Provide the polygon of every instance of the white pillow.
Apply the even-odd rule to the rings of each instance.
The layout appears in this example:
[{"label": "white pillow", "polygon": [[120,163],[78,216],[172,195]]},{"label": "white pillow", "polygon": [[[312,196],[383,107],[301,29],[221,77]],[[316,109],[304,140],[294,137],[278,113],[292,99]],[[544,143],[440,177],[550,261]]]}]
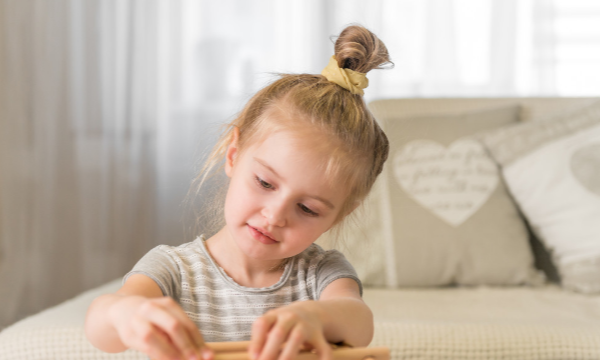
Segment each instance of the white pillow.
[{"label": "white pillow", "polygon": [[584,293],[600,293],[600,101],[573,113],[554,118],[513,125],[485,134],[481,139],[501,166],[502,172],[510,191],[538,237],[552,253],[564,287]]}]

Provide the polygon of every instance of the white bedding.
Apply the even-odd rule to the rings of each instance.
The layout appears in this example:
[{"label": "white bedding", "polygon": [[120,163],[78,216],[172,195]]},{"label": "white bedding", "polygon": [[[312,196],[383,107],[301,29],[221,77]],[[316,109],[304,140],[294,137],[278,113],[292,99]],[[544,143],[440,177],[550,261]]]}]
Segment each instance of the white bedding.
[{"label": "white bedding", "polygon": [[[393,359],[573,359],[600,359],[600,297],[588,296],[567,292],[553,285],[541,288],[460,288],[391,290],[375,289],[365,289],[364,298],[373,310],[376,323],[376,331],[372,346],[390,346]],[[89,291],[73,299],[16,323],[0,333],[0,360],[41,359],[146,359],[145,355],[132,351],[116,354],[103,353],[93,348],[87,341],[83,333],[83,321],[88,304],[99,294],[113,291],[119,287],[120,279]]]},{"label": "white bedding", "polygon": [[365,292],[364,298],[374,312],[376,324],[376,331],[372,346],[389,346],[393,359],[596,359],[600,359],[600,297],[589,296],[563,291],[556,285],[540,288],[458,288],[403,290],[379,290],[371,289]]}]

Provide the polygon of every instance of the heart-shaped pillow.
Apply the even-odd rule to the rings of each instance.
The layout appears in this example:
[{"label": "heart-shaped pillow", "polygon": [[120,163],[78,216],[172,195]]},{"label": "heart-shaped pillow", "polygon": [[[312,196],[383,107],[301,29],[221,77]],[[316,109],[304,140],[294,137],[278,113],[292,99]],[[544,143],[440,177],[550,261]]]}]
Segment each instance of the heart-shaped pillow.
[{"label": "heart-shaped pillow", "polygon": [[[542,278],[533,266],[533,256],[529,245],[527,228],[499,175],[497,166],[474,135],[484,131],[519,122],[520,107],[515,105],[455,115],[409,116],[400,111],[402,100],[389,100],[389,107],[376,109],[375,114],[381,122],[390,142],[390,157],[378,182],[377,201],[371,200],[365,223],[378,225],[359,229],[355,234],[371,241],[385,241],[384,252],[378,260],[385,259],[385,286],[436,286],[452,284],[469,285],[501,285],[538,284]],[[424,104],[423,114],[428,110]]]},{"label": "heart-shaped pillow", "polygon": [[422,206],[452,226],[459,226],[476,212],[488,199],[498,184],[499,174],[496,164],[489,158],[480,142],[470,139],[458,139],[447,148],[432,140],[421,139],[409,142],[396,153],[393,158],[393,167],[395,178],[409,196]]}]

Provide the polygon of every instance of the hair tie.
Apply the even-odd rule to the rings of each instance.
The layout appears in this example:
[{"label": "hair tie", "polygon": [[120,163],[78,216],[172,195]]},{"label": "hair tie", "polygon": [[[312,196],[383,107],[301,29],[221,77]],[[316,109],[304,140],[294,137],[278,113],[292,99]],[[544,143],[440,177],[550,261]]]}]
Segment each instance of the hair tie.
[{"label": "hair tie", "polygon": [[368,87],[368,80],[365,73],[361,73],[350,69],[340,68],[334,55],[332,56],[327,66],[323,70],[321,74],[327,78],[327,80],[331,81],[355,94],[363,95],[364,93],[363,89]]}]

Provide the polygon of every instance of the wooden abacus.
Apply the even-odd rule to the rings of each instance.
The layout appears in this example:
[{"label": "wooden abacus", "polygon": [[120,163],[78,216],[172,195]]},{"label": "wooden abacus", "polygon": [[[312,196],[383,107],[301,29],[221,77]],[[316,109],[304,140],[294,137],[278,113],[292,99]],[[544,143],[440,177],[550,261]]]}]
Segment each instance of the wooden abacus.
[{"label": "wooden abacus", "polygon": [[[352,347],[345,345],[332,345],[333,351],[333,360],[390,360],[390,355],[389,348],[383,347]],[[247,349],[251,341],[242,341],[238,342],[212,342],[207,344],[215,353],[215,360],[250,360]],[[312,351],[308,351],[304,350],[299,353],[295,360],[319,360],[319,355]]]}]

